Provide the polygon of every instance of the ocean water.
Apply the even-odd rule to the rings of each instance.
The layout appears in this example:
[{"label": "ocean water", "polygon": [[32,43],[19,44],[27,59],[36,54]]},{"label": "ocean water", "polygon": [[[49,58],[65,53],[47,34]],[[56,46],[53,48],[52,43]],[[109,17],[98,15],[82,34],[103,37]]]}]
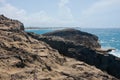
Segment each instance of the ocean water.
[{"label": "ocean water", "polygon": [[116,55],[114,56],[120,57],[120,28],[116,28],[118,29],[82,29],[80,30],[84,31],[97,35],[99,37],[99,41],[101,45],[102,48],[105,49],[111,48],[115,49],[117,49],[109,53],[114,55]]},{"label": "ocean water", "polygon": [[[103,49],[113,48],[117,50],[115,50],[109,53],[114,55],[116,55],[114,56],[120,57],[120,28],[114,29],[84,29],[86,28],[82,29],[84,28],[80,29],[79,30],[94,34],[98,36],[99,37],[99,41]],[[34,32],[38,34],[42,34],[48,32],[54,31],[54,29],[42,29],[40,30],[25,30],[28,32]]]}]

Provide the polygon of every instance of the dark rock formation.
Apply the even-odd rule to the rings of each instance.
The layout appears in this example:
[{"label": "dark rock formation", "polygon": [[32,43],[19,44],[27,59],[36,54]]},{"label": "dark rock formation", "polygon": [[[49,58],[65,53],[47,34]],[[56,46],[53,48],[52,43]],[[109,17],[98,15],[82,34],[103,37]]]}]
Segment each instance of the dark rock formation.
[{"label": "dark rock formation", "polygon": [[80,30],[70,29],[63,29],[65,30],[60,30],[48,33],[42,34],[45,36],[58,36],[63,38],[67,40],[73,41],[77,44],[79,44],[83,45],[87,47],[94,48],[100,48],[101,47],[98,41],[98,37],[95,35],[85,32],[79,31]]},{"label": "dark rock formation", "polygon": [[[36,79],[41,80],[119,80],[110,75],[106,73],[105,73],[100,70],[81,61],[76,60],[72,58],[67,58],[69,57],[64,56],[60,55],[60,53],[56,50],[52,48],[47,44],[44,42],[42,41],[46,40],[46,42],[51,42],[47,40],[48,38],[41,41],[31,37],[35,37],[33,35],[29,36],[26,32],[22,31],[24,30],[24,26],[19,21],[13,20],[7,18],[2,15],[1,17],[0,15],[0,80],[32,80]],[[54,43],[53,47],[55,47],[55,45],[58,45],[59,47],[56,48],[59,50],[63,50],[64,54],[68,54],[66,55],[68,56],[70,51],[65,51],[71,46],[75,47],[74,48],[69,50],[73,50],[73,53],[70,53],[70,57],[74,56],[74,49],[77,50],[81,47],[81,50],[83,47],[83,53],[85,47],[81,46],[74,45],[74,44],[68,41],[68,44],[66,40],[66,42],[60,41],[65,39],[61,38],[59,38],[58,43],[57,40],[55,44],[53,40],[50,45],[52,46],[53,42]],[[64,46],[66,46],[62,48],[58,48],[62,46]],[[54,38],[50,38],[48,39],[52,39]],[[115,66],[117,63],[116,61]],[[87,55],[85,54],[84,54],[82,55]]]},{"label": "dark rock formation", "polygon": [[[106,54],[98,52],[96,52],[96,50],[91,49],[93,48],[89,48],[83,45],[75,43],[74,43],[73,39],[71,42],[68,37],[68,40],[66,36],[66,34],[64,37],[63,33],[64,34],[65,31],[65,34],[67,33],[65,29],[64,33],[63,31],[58,32],[58,31],[53,34],[53,35],[49,33],[44,35],[49,35],[49,34],[52,36],[47,36],[37,35],[33,33],[28,33],[29,35],[38,40],[43,41],[50,45],[52,48],[56,49],[62,54],[69,57],[76,59],[80,61],[82,61],[90,65],[93,65],[102,70],[120,79],[120,58],[114,56],[110,54]],[[55,35],[60,35],[62,32],[62,37],[53,36]],[[75,30],[73,30],[75,34],[76,34],[75,31]],[[82,36],[82,34],[79,35]],[[78,30],[76,30],[77,31],[78,33]],[[72,35],[74,35],[73,33]],[[94,44],[94,41],[93,42]]]}]

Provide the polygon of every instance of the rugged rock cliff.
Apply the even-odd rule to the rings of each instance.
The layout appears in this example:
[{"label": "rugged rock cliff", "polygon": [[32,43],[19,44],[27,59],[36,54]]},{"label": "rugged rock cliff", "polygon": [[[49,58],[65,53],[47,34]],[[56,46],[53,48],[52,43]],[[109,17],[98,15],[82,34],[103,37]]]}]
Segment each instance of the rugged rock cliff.
[{"label": "rugged rock cliff", "polygon": [[76,42],[74,43],[79,44],[87,47],[94,48],[100,48],[101,47],[98,41],[98,37],[95,35],[85,32],[79,31],[80,30],[70,29],[65,29],[63,30],[58,30],[56,31],[43,34],[45,36],[58,36],[71,41]]},{"label": "rugged rock cliff", "polygon": [[[93,43],[94,45],[94,41],[96,44],[97,39],[95,40],[91,40],[93,41],[89,43],[89,38],[86,39],[86,41],[88,41],[88,43],[85,44],[87,45],[82,45],[76,42],[75,38],[74,40],[74,37],[68,38],[72,35],[76,36],[77,35],[81,37],[84,36],[85,32],[81,33],[83,32],[73,29],[74,30],[70,29],[67,29],[63,30],[57,31],[49,33],[48,33],[41,35],[37,35],[33,33],[27,33],[34,38],[39,40],[42,41],[46,42],[48,44],[53,48],[58,50],[60,53],[60,54],[73,58],[77,60],[82,61],[90,65],[93,65],[102,70],[112,75],[118,77],[116,78],[120,78],[120,58],[119,58],[107,53],[108,52],[104,53],[101,53],[101,51],[98,52],[98,49],[97,51],[92,48],[91,47],[92,43]],[[95,37],[93,36],[95,35],[92,35],[87,33],[86,37],[88,37],[90,35],[91,35],[91,38],[90,39]],[[64,34],[65,34],[69,35],[67,37],[63,35],[62,36],[61,38],[61,33]],[[66,33],[71,32],[71,34],[68,34]],[[90,44],[91,44],[90,46],[89,48],[89,44]],[[78,37],[77,40],[79,40]],[[53,33],[53,37],[52,35]],[[60,37],[58,37],[59,35]],[[99,44],[98,42],[97,44]]]},{"label": "rugged rock cliff", "polygon": [[37,39],[38,38],[33,38],[32,34],[30,37],[24,30],[24,27],[22,23],[18,21],[7,18],[2,15],[0,15],[0,80],[42,80],[119,80],[109,75],[108,74],[103,72],[100,70],[81,61],[77,60],[73,58],[69,58],[60,54],[58,51],[50,47],[49,45],[42,41]]}]

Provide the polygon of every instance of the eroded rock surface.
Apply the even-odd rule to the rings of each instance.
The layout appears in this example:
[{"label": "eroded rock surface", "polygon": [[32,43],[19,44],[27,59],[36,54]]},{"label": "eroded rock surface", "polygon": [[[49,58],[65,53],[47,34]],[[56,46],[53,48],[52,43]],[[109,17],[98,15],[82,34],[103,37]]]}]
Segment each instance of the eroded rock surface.
[{"label": "eroded rock surface", "polygon": [[[57,32],[55,31],[54,35],[52,36],[52,33],[51,36],[42,35],[37,35],[33,33],[27,33],[34,38],[39,40],[42,41],[46,42],[48,44],[53,48],[58,50],[62,55],[70,57],[80,61],[82,61],[90,65],[94,65],[95,66],[103,71],[105,71],[111,75],[116,76],[118,78],[120,78],[120,58],[114,56],[110,54],[106,53],[99,52],[90,47],[87,47],[83,45],[79,44],[72,40],[71,42],[68,37],[68,40],[66,36],[66,35],[64,36],[64,38],[62,34],[62,37],[54,36],[55,35],[57,34],[57,36],[60,32],[60,34],[65,32],[65,34],[67,33],[65,31],[67,31],[67,30],[64,31],[64,32],[63,31]],[[49,33],[45,33],[47,34],[49,35]],[[74,35],[77,33],[73,34],[72,35]],[[77,32],[79,31],[77,30],[76,30]],[[81,34],[80,34],[81,36],[83,35]],[[86,45],[88,46],[87,43]],[[72,34],[68,35],[70,36],[70,35]],[[74,31],[75,32],[75,29]],[[94,44],[94,41],[93,42]]]},{"label": "eroded rock surface", "polygon": [[[108,74],[103,72],[100,70],[81,61],[76,60],[73,58],[69,58],[60,54],[58,51],[52,48],[47,44],[44,42],[40,40],[38,40],[30,36],[25,32],[24,31],[24,26],[18,21],[9,19],[1,15],[0,18],[0,80],[35,80],[32,78],[36,78],[36,80],[119,80],[109,75]],[[6,24],[7,22],[7,26]]]},{"label": "eroded rock surface", "polygon": [[13,20],[8,18],[3,15],[0,15],[0,30],[14,30],[15,31],[20,30],[24,30],[24,25],[20,22],[17,20]]},{"label": "eroded rock surface", "polygon": [[63,30],[59,30],[47,33],[43,34],[45,36],[56,36],[61,37],[67,40],[73,41],[77,44],[79,44],[87,47],[94,48],[100,48],[101,47],[98,41],[98,37],[95,35],[85,32],[80,31],[75,29],[65,29]]}]

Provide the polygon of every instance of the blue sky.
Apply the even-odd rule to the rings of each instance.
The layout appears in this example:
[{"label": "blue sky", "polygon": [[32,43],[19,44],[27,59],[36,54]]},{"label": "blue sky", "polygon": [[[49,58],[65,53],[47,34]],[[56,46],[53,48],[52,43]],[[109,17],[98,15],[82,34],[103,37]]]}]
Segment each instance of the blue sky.
[{"label": "blue sky", "polygon": [[23,22],[26,27],[32,26],[45,27],[73,27],[92,28],[120,28],[120,0],[0,0],[0,14],[4,14],[6,16],[11,18],[21,20],[19,21]]}]

